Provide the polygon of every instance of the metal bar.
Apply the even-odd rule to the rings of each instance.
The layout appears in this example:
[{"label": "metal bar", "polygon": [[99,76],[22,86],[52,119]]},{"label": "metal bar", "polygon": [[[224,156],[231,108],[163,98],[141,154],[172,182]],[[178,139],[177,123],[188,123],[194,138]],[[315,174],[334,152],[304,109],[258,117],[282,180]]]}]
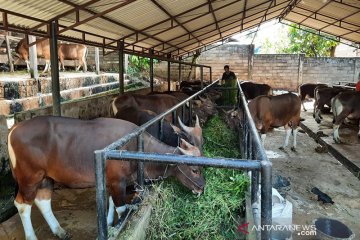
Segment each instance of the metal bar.
[{"label": "metal bar", "polygon": [[136,152],[121,150],[110,150],[105,153],[107,159],[116,160],[130,160],[159,163],[164,164],[181,164],[201,166],[206,166],[222,168],[230,168],[239,169],[260,170],[262,161],[254,160],[236,159],[230,158],[219,158],[195,157],[186,155],[170,154],[148,153],[140,152]]},{"label": "metal bar", "polygon": [[323,6],[322,6],[315,11],[316,12],[311,11],[309,11],[313,13],[312,14],[308,16],[306,16],[303,20],[298,23],[298,24],[302,24],[304,22],[309,18],[311,18],[314,14],[316,17],[316,15],[320,10],[324,8],[332,2],[333,1],[328,1],[326,2],[326,1],[322,3],[324,3]]},{"label": "metal bar", "polygon": [[[149,68],[150,74],[149,73],[150,77],[150,88],[152,93],[154,89],[152,88],[154,88],[153,83],[154,85],[154,71],[153,64],[154,66],[154,61],[152,57],[150,57],[150,70]],[[152,55],[154,54],[154,50],[152,49],[150,49],[150,54]]]},{"label": "metal bar", "polygon": [[[37,51],[37,46],[32,44],[33,42],[35,45],[36,39],[36,37],[31,35],[28,35],[28,37],[27,41],[29,44],[29,58],[28,60],[30,64],[30,72],[31,78],[38,79],[39,76],[38,71]],[[44,66],[47,66],[48,62],[47,64]]]},{"label": "metal bar", "polygon": [[163,127],[164,119],[163,117],[160,121],[159,126],[159,137],[160,141],[163,141],[164,136]]},{"label": "metal bar", "polygon": [[257,202],[258,198],[258,194],[257,194],[259,190],[259,172],[257,171],[251,171],[251,203],[253,203]]},{"label": "metal bar", "polygon": [[150,126],[161,119],[162,118],[166,116],[184,104],[188,101],[196,97],[200,94],[201,94],[205,91],[210,88],[215,84],[218,83],[219,79],[213,83],[207,86],[201,91],[198,92],[194,94],[188,98],[177,104],[171,108],[155,117],[139,127],[135,131],[124,136],[120,139],[104,148],[104,150],[111,150],[116,148],[120,148],[122,147],[134,137],[138,136],[138,135],[144,131]]},{"label": "metal bar", "polygon": [[182,67],[181,65],[182,57],[180,57],[179,60],[180,60],[179,65],[179,67],[178,72],[179,70],[178,75],[178,83],[179,89],[176,90],[180,90],[181,79],[182,75],[182,69],[181,71]]},{"label": "metal bar", "polygon": [[[137,181],[139,186],[140,186],[142,190],[144,186],[144,163],[141,161],[138,162],[137,177]],[[138,137],[138,152],[144,152],[144,137],[142,132]]]},{"label": "metal bar", "polygon": [[193,106],[193,102],[191,99],[189,102],[189,121],[188,125],[191,126],[192,126],[193,114],[193,110],[192,112]]},{"label": "metal bar", "polygon": [[100,56],[99,52],[99,48],[97,47],[95,47],[95,64],[96,68],[95,66],[96,70],[95,69],[96,74],[98,74],[99,76],[100,72],[100,63],[99,56]]},{"label": "metal bar", "polygon": [[181,119],[184,124],[185,110],[186,104],[185,106],[185,104],[183,105],[182,106]]},{"label": "metal bar", "polygon": [[[268,225],[266,226],[271,226],[272,224],[272,163],[267,160],[263,160],[265,161],[261,161],[262,168],[261,169],[261,225],[263,226]],[[262,231],[261,235],[261,239],[271,239],[271,228],[266,228]]]},{"label": "metal bar", "polygon": [[208,0],[209,7],[209,11],[210,11],[213,17],[216,28],[218,31],[220,37],[222,40],[222,34],[219,26],[218,21],[214,12],[214,10],[211,3],[211,0]]},{"label": "metal bar", "polygon": [[177,118],[176,120],[177,113],[176,115],[176,110],[175,110],[173,111],[172,112],[172,124],[175,125],[176,125],[176,124],[177,120],[176,122]]},{"label": "metal bar", "polygon": [[120,95],[124,93],[124,43],[125,42],[121,41],[118,43],[119,53],[119,93]]},{"label": "metal bar", "polygon": [[96,188],[97,216],[98,234],[98,239],[101,240],[107,240],[107,233],[106,210],[106,192],[105,159],[105,155],[103,151],[95,151],[95,166]]},{"label": "metal bar", "polygon": [[50,36],[51,34],[50,43],[50,52],[51,56],[50,57],[51,71],[52,89],[53,111],[53,115],[56,116],[61,116],[61,107],[60,98],[61,98],[60,94],[59,73],[58,53],[57,40],[57,31],[58,27],[56,21],[52,21],[50,25]]}]

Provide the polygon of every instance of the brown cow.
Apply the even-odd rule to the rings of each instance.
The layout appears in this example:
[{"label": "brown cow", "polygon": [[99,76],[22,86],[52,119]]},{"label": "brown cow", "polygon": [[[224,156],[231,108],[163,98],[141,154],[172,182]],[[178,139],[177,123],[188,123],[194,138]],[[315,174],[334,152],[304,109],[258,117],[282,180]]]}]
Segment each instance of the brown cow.
[{"label": "brown cow", "polygon": [[[50,51],[49,40],[45,39],[41,41],[36,43],[36,45],[37,57],[40,57],[44,58],[46,63],[45,66],[43,73],[47,72],[50,67]],[[26,62],[27,66],[27,70],[30,71],[29,52],[29,46],[28,42],[26,38],[20,40],[17,45],[15,50],[20,59],[24,60]]]},{"label": "brown cow", "polygon": [[[164,120],[162,127],[162,138],[159,133],[160,127],[160,122],[155,123],[146,129],[147,132],[161,141],[170,146],[174,147],[178,146],[178,138],[181,137],[185,140],[192,144],[196,146],[201,150],[203,143],[202,130],[199,123],[199,119],[196,115],[196,122],[194,127],[189,127],[183,124],[178,117],[178,121],[180,128],[172,125],[168,122]],[[149,110],[139,109],[132,107],[128,108],[122,108],[122,110],[117,112],[113,117],[131,122],[139,126],[142,125],[158,115],[154,112]]]},{"label": "brown cow", "polygon": [[[124,94],[113,99],[111,103],[111,112],[112,110],[111,116],[115,116],[118,112],[122,112],[124,108],[125,109],[132,107],[136,109],[140,109],[149,110],[154,112],[160,114],[164,112],[180,102],[176,97],[165,94],[144,95],[136,94]],[[170,114],[165,117],[168,122],[172,122],[172,115]],[[187,115],[185,113],[185,118],[184,123],[188,125],[189,120]],[[177,111],[177,116],[181,116],[182,110],[180,107]]]},{"label": "brown cow", "polygon": [[292,93],[285,94],[274,96],[261,96],[257,97],[250,102],[248,104],[249,109],[256,126],[257,130],[260,132],[262,141],[264,142],[267,133],[269,129],[284,126],[286,131],[285,141],[283,145],[280,149],[284,149],[288,144],[289,136],[293,130],[294,135],[293,145],[290,150],[296,151],[296,139],[297,129],[300,123],[301,101],[299,97]]},{"label": "brown cow", "polygon": [[258,96],[265,95],[269,96],[273,94],[273,90],[272,89],[269,85],[265,84],[261,84],[247,81],[248,82],[243,82],[241,83],[241,87],[247,100],[249,100],[253,99]]},{"label": "brown cow", "polygon": [[329,86],[326,84],[320,84],[308,83],[304,83],[299,86],[299,95],[301,99],[301,101],[304,111],[308,111],[305,108],[304,103],[305,97],[314,98],[315,94],[315,88],[321,88]]},{"label": "brown cow", "polygon": [[86,72],[87,70],[86,55],[87,57],[87,48],[85,45],[79,44],[59,44],[58,48],[58,52],[60,63],[60,68],[62,67],[65,72],[64,61],[65,60],[78,60],[80,64],[76,67],[76,71],[80,71],[79,70],[81,66],[83,67],[83,71]]},{"label": "brown cow", "polygon": [[358,137],[360,138],[360,102],[360,92],[349,91],[345,91],[340,93],[332,99],[332,109],[334,118],[334,122],[333,129],[334,130],[333,135],[334,140],[336,143],[340,143],[339,128],[342,123],[345,119],[345,118],[359,120],[359,128]]},{"label": "brown cow", "polygon": [[[24,228],[26,239],[37,239],[31,221],[31,207],[34,201],[55,235],[62,239],[70,237],[66,231],[60,226],[51,209],[51,195],[54,181],[71,188],[86,188],[95,186],[94,151],[105,147],[111,143],[138,128],[135,124],[118,119],[102,118],[91,120],[82,120],[69,118],[45,116],[47,117],[39,117],[19,123],[12,128],[8,136],[8,147],[12,172],[19,188],[14,204],[17,208]],[[134,184],[137,171],[136,163],[125,161],[106,160],[106,181],[110,195],[109,202],[108,223],[112,224],[114,208],[119,216],[126,210],[125,200],[126,186]],[[154,179],[161,177],[175,176],[181,183],[198,194],[202,193],[205,185],[205,181],[201,173],[201,168],[195,166],[145,163],[145,178]],[[148,134],[144,132],[144,152],[167,153],[173,153],[200,156],[199,149],[183,141],[181,147],[174,148],[164,144]],[[138,147],[136,139],[128,143],[122,150],[137,151]]]},{"label": "brown cow", "polygon": [[[75,69],[78,71],[82,65],[84,71],[87,71],[86,59],[87,51],[87,46],[80,44],[58,44],[58,54],[60,61],[60,68],[63,67],[63,70],[65,70],[64,65],[64,60],[79,60],[79,66]],[[45,59],[46,64],[43,73],[47,72],[50,68],[50,50],[49,39],[45,39],[35,44],[36,46],[37,56]],[[29,46],[28,42],[26,38],[20,40],[15,50],[18,55],[20,59],[22,59],[26,62],[28,71],[30,71],[29,54]]]},{"label": "brown cow", "polygon": [[326,105],[331,108],[331,99],[337,95],[341,92],[345,91],[347,91],[341,88],[324,87],[322,88],[316,88],[315,91],[315,100],[314,104],[313,117],[314,117],[316,122],[320,124],[321,122],[322,117],[321,115],[321,111],[325,110],[325,105]]}]

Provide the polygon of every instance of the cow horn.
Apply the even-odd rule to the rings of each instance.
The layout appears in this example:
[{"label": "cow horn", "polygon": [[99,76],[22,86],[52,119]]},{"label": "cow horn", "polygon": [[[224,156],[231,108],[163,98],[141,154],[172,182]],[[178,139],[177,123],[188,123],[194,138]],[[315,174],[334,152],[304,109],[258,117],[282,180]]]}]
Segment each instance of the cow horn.
[{"label": "cow horn", "polygon": [[199,96],[198,96],[201,101],[204,102],[206,101],[206,99]]},{"label": "cow horn", "polygon": [[178,148],[182,154],[183,153],[185,155],[193,155],[193,152],[189,150],[181,149],[183,148],[179,147]]},{"label": "cow horn", "polygon": [[196,116],[196,120],[195,127],[200,128],[201,128],[199,121],[199,118],[197,114]]},{"label": "cow horn", "polygon": [[185,148],[190,148],[194,147],[194,146],[187,142],[185,139],[181,138],[181,143],[185,145],[187,147]]},{"label": "cow horn", "polygon": [[191,131],[192,129],[184,124],[178,116],[178,120],[180,128],[186,132],[187,133],[191,133]]}]

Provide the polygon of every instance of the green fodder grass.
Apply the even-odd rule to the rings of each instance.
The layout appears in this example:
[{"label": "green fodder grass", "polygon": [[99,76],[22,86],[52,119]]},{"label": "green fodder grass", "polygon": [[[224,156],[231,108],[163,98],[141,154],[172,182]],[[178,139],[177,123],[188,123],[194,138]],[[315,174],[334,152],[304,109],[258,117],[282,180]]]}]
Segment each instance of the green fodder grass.
[{"label": "green fodder grass", "polygon": [[[199,197],[195,196],[187,189],[174,180],[166,181],[154,185],[155,196],[152,203],[154,207],[151,217],[150,224],[147,234],[147,239],[238,239],[237,230],[239,213],[242,208],[248,183],[247,177],[240,172],[235,170],[224,169],[206,168],[203,172],[206,179],[206,185],[205,192]],[[230,157],[237,158],[241,156],[238,150],[238,142],[236,134],[229,129],[219,116],[215,116],[206,125],[203,129],[203,134],[205,139],[204,150],[204,155],[208,157]]]}]

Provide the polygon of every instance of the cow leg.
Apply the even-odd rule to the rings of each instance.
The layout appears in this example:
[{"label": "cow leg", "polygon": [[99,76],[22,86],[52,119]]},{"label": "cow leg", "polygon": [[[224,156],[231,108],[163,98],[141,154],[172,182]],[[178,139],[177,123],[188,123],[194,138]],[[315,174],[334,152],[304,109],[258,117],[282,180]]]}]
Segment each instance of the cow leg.
[{"label": "cow leg", "polygon": [[25,60],[27,67],[27,72],[30,72],[30,61],[29,60]]},{"label": "cow leg", "polygon": [[304,104],[304,100],[301,101],[304,111],[307,111]]},{"label": "cow leg", "polygon": [[112,225],[114,221],[114,215],[115,205],[111,196],[109,196],[109,204],[108,211],[107,220],[107,224],[108,226],[112,226]]},{"label": "cow leg", "polygon": [[342,111],[336,118],[335,116],[335,121],[333,125],[333,138],[336,143],[341,143],[340,137],[339,134],[339,128],[341,124],[344,120],[350,113],[347,111]]},{"label": "cow leg", "polygon": [[52,180],[48,179],[45,178],[41,184],[40,188],[37,192],[37,194],[34,202],[39,209],[54,235],[61,239],[69,239],[70,235],[62,228],[57,220],[54,215],[51,206],[51,196],[53,188],[53,184]]},{"label": "cow leg", "polygon": [[265,144],[266,134],[261,134],[262,145],[265,146]]},{"label": "cow leg", "polygon": [[[109,187],[110,192],[110,196],[111,196],[115,207],[116,213],[117,211],[119,222],[120,220],[122,215],[126,210],[125,202],[126,200],[126,181],[124,180],[122,180],[118,182],[112,182],[114,183],[109,182],[110,188]],[[107,219],[110,220],[112,219]]]},{"label": "cow leg", "polygon": [[287,147],[290,135],[291,135],[291,131],[292,131],[290,127],[287,125],[285,125],[285,130],[286,134],[285,139],[283,146],[278,149],[282,150],[286,149],[284,148]]},{"label": "cow leg", "polygon": [[296,152],[296,148],[297,142],[296,140],[298,131],[298,127],[296,127],[293,131],[293,146],[291,148],[292,151]]},{"label": "cow leg", "polygon": [[315,116],[315,120],[319,125],[321,122],[321,117],[320,112],[321,110],[320,109],[316,109]]},{"label": "cow leg", "polygon": [[41,73],[45,73],[49,71],[50,67],[50,61],[48,60],[46,60],[44,71]]},{"label": "cow leg", "polygon": [[24,178],[24,181],[20,182],[18,182],[19,187],[18,192],[15,199],[14,204],[18,211],[24,229],[25,237],[26,240],[37,240],[34,229],[32,225],[31,218],[31,211],[33,200],[35,199],[36,193],[38,186],[38,184],[30,184],[32,179]]}]

